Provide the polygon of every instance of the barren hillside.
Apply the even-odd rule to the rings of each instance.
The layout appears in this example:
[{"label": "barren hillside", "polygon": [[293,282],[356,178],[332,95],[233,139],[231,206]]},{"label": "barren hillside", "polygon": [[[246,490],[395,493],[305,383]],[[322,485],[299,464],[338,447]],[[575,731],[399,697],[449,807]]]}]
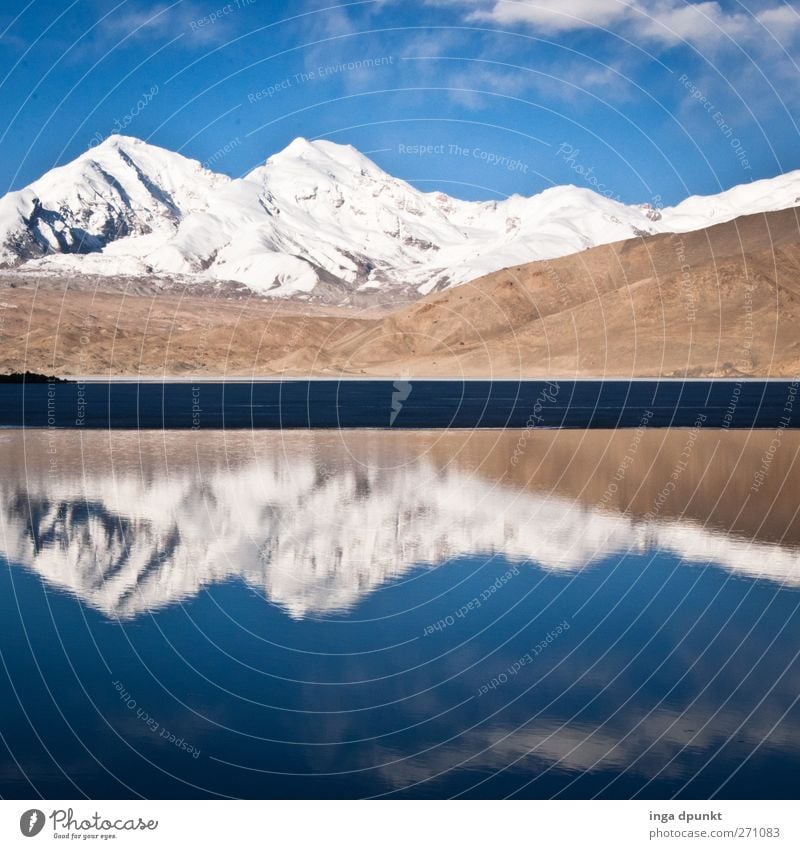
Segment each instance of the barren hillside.
[{"label": "barren hillside", "polygon": [[277,302],[223,286],[199,291],[175,285],[167,288],[129,279],[38,278],[28,274],[9,275],[0,282],[0,369],[6,372],[27,370],[69,375],[226,375],[521,376],[794,375],[800,371],[800,218],[798,208],[746,217],[688,234],[641,237],[594,248],[559,259],[513,267],[389,311],[362,311]]}]

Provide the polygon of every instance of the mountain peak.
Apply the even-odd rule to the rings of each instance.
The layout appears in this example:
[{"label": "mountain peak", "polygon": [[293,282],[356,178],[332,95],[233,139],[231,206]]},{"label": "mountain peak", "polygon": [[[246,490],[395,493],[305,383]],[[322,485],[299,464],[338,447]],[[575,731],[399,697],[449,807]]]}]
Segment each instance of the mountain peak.
[{"label": "mountain peak", "polygon": [[[199,162],[133,137],[114,134],[84,152],[68,164],[54,168],[25,188],[0,198],[0,267],[57,255],[98,254],[112,242],[159,232],[169,239],[186,214],[208,208],[212,194],[230,182],[229,178],[207,171]],[[137,271],[147,270],[147,264],[140,263],[130,266]]]},{"label": "mountain peak", "polygon": [[352,171],[367,170],[374,172],[382,171],[375,163],[353,146],[349,144],[342,144],[323,139],[310,140],[303,137],[297,137],[280,152],[269,157],[267,163],[276,162],[295,161],[299,160],[307,163],[323,165],[333,163],[347,168]]},{"label": "mountain peak", "polygon": [[142,153],[150,153],[162,157],[180,157],[181,155],[144,141],[136,137],[119,134],[112,134],[90,148],[78,157],[75,161],[93,160],[105,154],[124,153],[130,154],[135,152]]},{"label": "mountain peak", "polygon": [[132,146],[142,146],[155,147],[136,137],[115,133],[110,135],[97,144],[94,148],[112,148]]},{"label": "mountain peak", "polygon": [[319,142],[310,140],[301,136],[296,138],[291,142],[281,151],[275,155],[284,156],[300,157],[308,155],[312,155],[320,150]]}]

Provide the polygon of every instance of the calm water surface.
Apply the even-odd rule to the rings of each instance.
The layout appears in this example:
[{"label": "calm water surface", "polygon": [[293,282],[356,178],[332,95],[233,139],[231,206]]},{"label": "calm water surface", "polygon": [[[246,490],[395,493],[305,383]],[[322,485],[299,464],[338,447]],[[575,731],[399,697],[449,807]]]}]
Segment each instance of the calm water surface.
[{"label": "calm water surface", "polygon": [[783,380],[558,380],[335,380],[288,380],[212,382],[115,382],[0,384],[0,426],[21,427],[160,429],[289,429],[394,428],[398,429],[542,427],[595,428],[637,427],[646,414],[649,426],[692,427],[699,419],[707,427],[744,428],[797,427],[800,422],[800,403],[795,404],[800,383]]},{"label": "calm water surface", "polygon": [[319,432],[103,432],[3,431],[0,440],[0,793],[5,797],[507,797],[794,797],[800,758],[800,548],[798,435],[797,431],[647,430],[643,431]]}]

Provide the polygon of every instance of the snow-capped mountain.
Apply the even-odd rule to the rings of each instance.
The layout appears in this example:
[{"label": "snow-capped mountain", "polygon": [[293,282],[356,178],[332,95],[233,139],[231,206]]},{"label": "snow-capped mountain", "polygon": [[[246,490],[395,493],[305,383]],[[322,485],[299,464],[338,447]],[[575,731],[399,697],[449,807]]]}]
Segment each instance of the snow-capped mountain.
[{"label": "snow-capped mountain", "polygon": [[239,578],[297,618],[350,609],[368,594],[420,567],[432,568],[460,555],[498,556],[520,564],[571,573],[625,552],[668,552],[690,564],[714,564],[738,576],[771,580],[787,586],[800,586],[800,553],[794,547],[749,540],[686,520],[642,520],[607,509],[588,507],[570,498],[501,485],[454,466],[441,469],[423,454],[400,463],[393,454],[383,469],[377,457],[367,466],[351,456],[345,445],[332,445],[322,436],[278,434],[258,457],[235,453],[236,439],[210,456],[208,441],[180,456],[178,448],[187,437],[152,434],[116,435],[111,451],[107,435],[75,434],[54,477],[46,449],[47,432],[17,432],[0,441],[0,456],[7,470],[0,482],[0,558],[33,570],[50,584],[69,591],[108,616],[128,618],[189,599],[214,583]]},{"label": "snow-capped mountain", "polygon": [[114,135],[68,165],[52,170],[28,187],[0,198],[0,265],[38,271],[119,275],[186,275],[186,280],[239,281],[258,293],[281,297],[322,298],[341,303],[359,297],[419,296],[513,265],[562,256],[590,247],[645,234],[689,231],[754,213],[800,205],[800,171],[741,186],[713,197],[692,197],[672,209],[623,204],[576,186],[554,187],[532,197],[513,196],[503,201],[466,202],[438,192],[424,193],[391,176],[353,148],[326,141],[297,140],[240,180],[212,173],[195,161],[132,138]]},{"label": "snow-capped mountain", "polygon": [[192,160],[134,139],[113,137],[67,165],[52,170],[26,188],[0,198],[0,264],[11,265],[52,254],[78,255],[97,254],[115,244],[128,244],[132,252],[146,254],[148,241],[140,238],[150,234],[150,245],[160,244],[174,237],[179,222],[196,211],[208,208],[210,196],[230,182],[230,178],[210,172]]}]

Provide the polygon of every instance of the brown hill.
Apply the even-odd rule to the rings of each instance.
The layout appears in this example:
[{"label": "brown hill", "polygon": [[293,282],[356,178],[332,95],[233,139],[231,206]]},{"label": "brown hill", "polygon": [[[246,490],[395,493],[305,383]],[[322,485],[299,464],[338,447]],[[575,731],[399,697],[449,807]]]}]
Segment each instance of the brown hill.
[{"label": "brown hill", "polygon": [[796,325],[800,303],[800,219],[797,208],[766,215],[751,216],[691,234],[653,236],[594,248],[560,259],[517,266],[433,296],[401,311],[342,348],[339,356],[346,361],[372,372],[392,357],[412,374],[559,375],[672,375],[795,374],[800,366],[800,334]]},{"label": "brown hill", "polygon": [[223,289],[200,292],[175,286],[166,291],[140,282],[34,280],[21,275],[4,279],[0,296],[0,371],[24,370],[61,374],[226,375],[544,376],[793,375],[800,371],[800,209],[745,217],[690,234],[645,237],[591,249],[563,258],[510,268],[384,314],[280,303]]}]

